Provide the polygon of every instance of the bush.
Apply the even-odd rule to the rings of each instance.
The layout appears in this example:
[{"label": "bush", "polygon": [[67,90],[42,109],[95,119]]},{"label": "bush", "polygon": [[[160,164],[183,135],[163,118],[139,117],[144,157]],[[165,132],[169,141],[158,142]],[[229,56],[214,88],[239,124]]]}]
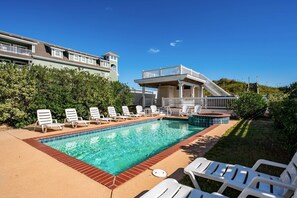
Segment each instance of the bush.
[{"label": "bush", "polygon": [[20,127],[27,123],[24,120],[28,119],[28,107],[33,101],[36,94],[36,80],[30,77],[30,73],[28,67],[22,67],[20,68],[15,65],[6,65],[0,64],[0,86],[1,90],[0,95],[0,123],[6,123],[11,126]]},{"label": "bush", "polygon": [[289,93],[291,94],[278,97],[275,97],[270,99],[269,110],[271,114],[274,121],[276,127],[279,128],[282,136],[281,139],[285,140],[284,141],[284,147],[286,147],[290,153],[294,154],[296,152],[297,148],[297,103],[296,92],[291,92]]},{"label": "bush", "polygon": [[111,82],[101,76],[77,70],[48,68],[40,66],[22,67],[18,68],[17,66],[3,63],[0,67],[0,86],[2,91],[0,94],[0,123],[7,123],[11,126],[20,127],[30,124],[36,121],[36,110],[44,108],[50,109],[53,116],[60,121],[64,121],[65,115],[64,110],[67,108],[76,108],[79,115],[85,118],[89,118],[89,107],[95,106],[98,107],[101,113],[106,114],[107,106],[111,105],[120,111],[122,105],[130,105],[132,102],[132,96],[128,86],[119,82]]},{"label": "bush", "polygon": [[256,93],[249,92],[245,92],[240,95],[238,100],[236,100],[232,107],[237,116],[238,116],[241,118],[245,118],[245,119],[249,118],[253,118],[264,115],[265,110],[266,112],[267,105],[267,101],[260,95]]}]

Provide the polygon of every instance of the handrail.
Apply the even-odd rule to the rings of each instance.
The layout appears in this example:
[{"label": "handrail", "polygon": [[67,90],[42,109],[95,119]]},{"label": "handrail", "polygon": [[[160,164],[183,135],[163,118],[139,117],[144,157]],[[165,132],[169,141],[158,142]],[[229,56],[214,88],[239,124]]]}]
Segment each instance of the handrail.
[{"label": "handrail", "polygon": [[229,96],[230,94],[223,89],[217,85],[212,81],[202,74],[195,71],[182,65],[178,66],[173,66],[165,68],[161,68],[152,70],[143,71],[142,73],[142,77],[143,79],[148,78],[152,78],[164,76],[174,75],[183,74],[187,74],[195,77],[205,81],[204,85],[207,90],[212,94],[216,96],[220,96],[222,95]]},{"label": "handrail", "polygon": [[233,103],[239,98],[237,97],[185,97],[183,98],[162,98],[162,105],[163,107],[167,106],[174,107],[182,107],[183,105],[192,106],[199,104],[200,105],[205,109],[209,108],[224,109],[229,109],[231,108]]},{"label": "handrail", "polygon": [[13,46],[2,44],[0,44],[0,50],[3,51],[10,52],[18,54],[26,55],[30,55],[32,54],[32,50],[20,48],[20,47]]}]

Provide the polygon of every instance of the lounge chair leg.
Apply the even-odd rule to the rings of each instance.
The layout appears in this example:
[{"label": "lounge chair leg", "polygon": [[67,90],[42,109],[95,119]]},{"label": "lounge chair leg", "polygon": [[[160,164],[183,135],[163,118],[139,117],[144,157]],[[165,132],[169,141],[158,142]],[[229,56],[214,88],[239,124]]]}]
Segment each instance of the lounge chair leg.
[{"label": "lounge chair leg", "polygon": [[194,174],[191,172],[190,171],[189,176],[193,184],[196,189],[200,190],[200,187],[196,179],[195,178]]},{"label": "lounge chair leg", "polygon": [[223,193],[228,186],[228,184],[227,183],[223,183],[221,187],[219,188],[218,193],[223,194]]}]

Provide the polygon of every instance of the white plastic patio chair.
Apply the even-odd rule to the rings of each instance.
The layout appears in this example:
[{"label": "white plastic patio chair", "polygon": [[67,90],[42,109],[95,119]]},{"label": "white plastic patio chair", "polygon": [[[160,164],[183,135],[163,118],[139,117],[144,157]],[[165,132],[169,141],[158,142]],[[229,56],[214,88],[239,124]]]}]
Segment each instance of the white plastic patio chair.
[{"label": "white plastic patio chair", "polygon": [[189,107],[187,105],[183,105],[182,107],[183,108],[179,110],[179,116],[188,116],[189,112]]},{"label": "white plastic patio chair", "polygon": [[159,115],[160,114],[159,110],[158,110],[156,105],[152,105],[150,106],[151,110],[151,114],[152,116]]},{"label": "white plastic patio chair", "polygon": [[145,116],[145,112],[143,111],[143,107],[139,105],[136,106],[136,111],[138,115],[143,116]]},{"label": "white plastic patio chair", "polygon": [[[267,197],[271,198],[286,197],[297,198],[297,191],[296,186],[295,186],[272,180],[263,178],[261,177],[255,177],[249,184],[240,194],[238,197],[239,198],[245,198],[249,196],[257,197],[262,198],[267,198]],[[264,192],[256,188],[259,182],[274,186],[274,188],[277,187],[284,188],[287,193],[282,196],[278,196],[274,194],[266,192]]]},{"label": "white plastic patio chair", "polygon": [[89,120],[83,120],[83,118],[82,117],[78,117],[77,114],[76,109],[72,108],[67,108],[69,109],[65,109],[66,119],[65,118],[65,123],[67,123],[71,124],[72,127],[75,128],[78,126],[88,126],[90,122]]},{"label": "white plastic patio chair", "polygon": [[132,112],[130,112],[128,107],[126,106],[122,106],[123,115],[128,117],[129,118],[133,118],[131,119],[137,118],[141,117],[139,116],[141,115],[135,114]]},{"label": "white plastic patio chair", "polygon": [[115,108],[113,106],[109,106],[108,109],[109,118],[110,116],[113,120],[118,121],[123,121],[127,119],[129,117],[125,116],[124,116],[116,112]]},{"label": "white plastic patio chair", "polygon": [[141,198],[189,198],[226,198],[226,197],[220,194],[216,193],[212,193],[212,194],[195,189],[191,188],[191,187],[180,184],[174,179],[170,178],[164,180],[147,192],[143,195],[142,194]]},{"label": "white plastic patio chair", "polygon": [[51,111],[48,109],[41,109],[37,110],[37,120],[38,120],[35,125],[34,130],[34,132],[37,126],[41,126],[42,131],[43,133],[47,132],[47,129],[58,129],[63,130],[64,124],[58,123],[56,119],[52,119]]},{"label": "white plastic patio chair", "polygon": [[[272,182],[278,182],[283,183],[288,185],[297,186],[297,176],[296,178],[297,170],[297,151],[288,165],[270,161],[261,159],[256,162],[252,168],[246,167],[241,165],[237,165],[227,164],[219,162],[208,160],[205,158],[197,158],[184,169],[185,174],[189,175],[193,184],[195,188],[200,189],[200,188],[196,179],[195,176],[197,176],[217,181],[223,183],[218,192],[222,194],[224,190],[228,187],[241,191],[251,182],[257,177],[268,179]],[[270,193],[276,196],[285,196],[287,192],[287,189],[271,184],[272,188],[266,183],[260,182],[257,187],[260,191]],[[279,177],[270,175],[256,171],[261,164],[282,168],[285,169]]]},{"label": "white plastic patio chair", "polygon": [[100,115],[99,109],[96,107],[91,107],[90,110],[90,122],[96,122],[97,124],[101,124],[101,121],[107,122],[111,122],[112,118],[104,117],[104,115]]},{"label": "white plastic patio chair", "polygon": [[202,109],[202,106],[198,104],[199,105],[195,105],[194,108],[194,110],[192,114],[196,115],[201,113]]},{"label": "white plastic patio chair", "polygon": [[[174,179],[170,178],[164,180],[147,192],[143,195],[142,194],[141,198],[175,198],[179,197],[188,198],[225,198],[227,197],[219,193],[213,192],[215,193],[209,193],[180,184]],[[254,182],[250,183],[240,194],[237,198],[245,198],[249,196],[252,196],[262,198],[277,198],[275,195],[268,193],[263,192],[258,189],[255,189],[255,187],[259,181],[264,182],[271,181],[266,179],[260,178],[255,178]],[[274,185],[277,185],[282,186],[295,193],[292,197],[293,198],[297,198],[297,190],[295,190],[293,186],[283,185],[283,183],[274,183]],[[290,194],[289,197],[291,196]]]}]

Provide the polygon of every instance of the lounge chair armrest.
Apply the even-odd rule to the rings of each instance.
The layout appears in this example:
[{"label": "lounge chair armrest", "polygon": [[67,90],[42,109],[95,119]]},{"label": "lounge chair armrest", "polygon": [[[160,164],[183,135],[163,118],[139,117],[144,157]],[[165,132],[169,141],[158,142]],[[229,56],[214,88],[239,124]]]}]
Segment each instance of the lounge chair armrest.
[{"label": "lounge chair armrest", "polygon": [[105,116],[104,115],[100,115],[100,118],[105,118]]},{"label": "lounge chair armrest", "polygon": [[121,116],[121,114],[119,113],[115,114],[118,116]]},{"label": "lounge chair armrest", "polygon": [[78,120],[83,120],[83,118],[82,117],[78,117]]},{"label": "lounge chair armrest", "polygon": [[295,191],[296,190],[296,186],[289,184],[285,183],[275,180],[273,180],[261,177],[255,177],[255,179],[254,177],[250,183],[249,183],[247,187],[250,188],[255,188],[257,186],[258,182],[269,184],[275,186],[277,186],[285,188],[289,190]]},{"label": "lounge chair armrest", "polygon": [[57,121],[57,119],[53,119],[54,124],[55,123],[59,123]]},{"label": "lounge chair armrest", "polygon": [[292,185],[277,181],[268,179],[261,177],[255,177],[247,187],[243,189],[243,190],[238,197],[239,198],[245,198],[249,196],[253,196],[261,198],[276,197],[270,193],[264,192],[255,188],[258,182],[266,183],[271,185],[276,186],[282,187],[287,189],[290,191],[294,192],[296,189],[296,187]]},{"label": "lounge chair armrest", "polygon": [[261,159],[259,159],[254,165],[252,168],[254,170],[258,169],[260,165],[261,166],[263,164],[276,167],[283,168],[285,168],[283,169],[287,168],[287,165],[285,164],[280,163],[267,160]]}]

